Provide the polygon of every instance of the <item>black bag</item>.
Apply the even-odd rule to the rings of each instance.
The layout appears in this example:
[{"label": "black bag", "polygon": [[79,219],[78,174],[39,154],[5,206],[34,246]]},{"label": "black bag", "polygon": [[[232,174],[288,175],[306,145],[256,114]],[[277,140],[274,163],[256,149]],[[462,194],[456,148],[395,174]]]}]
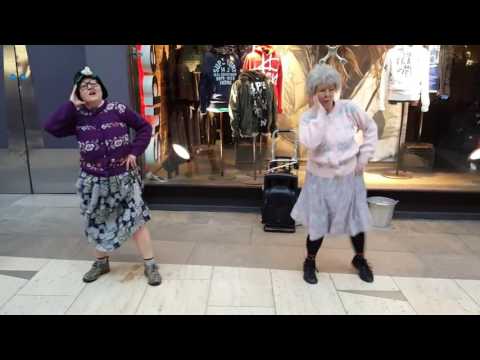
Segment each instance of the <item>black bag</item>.
[{"label": "black bag", "polygon": [[291,218],[290,214],[298,198],[298,176],[291,173],[293,168],[298,170],[297,149],[297,140],[295,136],[295,155],[291,158],[279,158],[275,156],[275,139],[278,134],[282,132],[291,132],[296,133],[292,130],[276,130],[272,135],[272,160],[269,164],[267,173],[264,178],[262,216],[262,222],[264,225],[264,231],[269,232],[287,232],[294,233],[296,229],[295,221]]}]

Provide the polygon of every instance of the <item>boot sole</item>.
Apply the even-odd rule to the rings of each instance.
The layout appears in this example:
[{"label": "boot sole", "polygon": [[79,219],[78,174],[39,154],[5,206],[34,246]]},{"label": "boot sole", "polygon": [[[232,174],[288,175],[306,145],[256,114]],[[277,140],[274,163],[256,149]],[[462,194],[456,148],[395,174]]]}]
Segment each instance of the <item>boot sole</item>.
[{"label": "boot sole", "polygon": [[374,278],[373,277],[370,281],[370,279],[362,279],[364,278],[360,277],[359,270],[352,262],[352,266],[357,272],[357,274],[361,280],[367,283],[372,283],[374,282]]},{"label": "boot sole", "polygon": [[318,284],[318,280],[316,281],[308,281],[304,276],[303,280],[307,283],[311,285],[315,285]]}]

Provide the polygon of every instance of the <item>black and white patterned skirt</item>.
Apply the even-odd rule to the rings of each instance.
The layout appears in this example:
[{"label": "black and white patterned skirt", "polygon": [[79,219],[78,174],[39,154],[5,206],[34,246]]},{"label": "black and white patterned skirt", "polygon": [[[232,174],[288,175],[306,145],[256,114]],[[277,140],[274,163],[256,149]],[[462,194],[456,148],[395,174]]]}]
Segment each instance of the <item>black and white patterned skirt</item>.
[{"label": "black and white patterned skirt", "polygon": [[97,251],[110,252],[118,248],[143,225],[150,220],[150,213],[149,209],[142,199],[142,189],[140,177],[134,171],[110,177],[99,177],[88,174],[82,171],[76,183],[77,191],[81,198],[80,210],[85,220],[85,234],[89,242],[96,246]]}]

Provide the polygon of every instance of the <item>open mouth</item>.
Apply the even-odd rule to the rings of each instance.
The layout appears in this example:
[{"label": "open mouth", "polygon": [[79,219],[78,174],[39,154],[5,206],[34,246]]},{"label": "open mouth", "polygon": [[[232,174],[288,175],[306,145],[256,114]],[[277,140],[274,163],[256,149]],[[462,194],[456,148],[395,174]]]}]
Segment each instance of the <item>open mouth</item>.
[{"label": "open mouth", "polygon": [[98,93],[95,91],[91,91],[87,94],[90,96],[94,96]]}]

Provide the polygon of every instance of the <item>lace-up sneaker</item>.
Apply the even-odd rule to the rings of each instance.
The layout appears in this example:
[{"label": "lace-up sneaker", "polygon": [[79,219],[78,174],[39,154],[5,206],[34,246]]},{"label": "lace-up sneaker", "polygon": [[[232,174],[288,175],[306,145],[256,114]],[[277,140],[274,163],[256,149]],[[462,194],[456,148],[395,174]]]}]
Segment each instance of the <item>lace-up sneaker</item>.
[{"label": "lace-up sneaker", "polygon": [[109,262],[108,259],[105,262],[96,260],[93,264],[90,270],[84,275],[83,280],[84,282],[88,283],[92,282],[96,280],[102,275],[107,273],[110,272]]},{"label": "lace-up sneaker", "polygon": [[145,263],[145,268],[144,273],[148,280],[148,284],[152,286],[156,286],[160,285],[162,280],[160,275],[158,271],[158,267],[156,264],[146,265]]},{"label": "lace-up sneaker", "polygon": [[367,261],[363,256],[357,255],[353,258],[352,263],[352,265],[357,269],[359,273],[359,277],[364,281],[370,283],[374,282],[374,276],[370,266]]},{"label": "lace-up sneaker", "polygon": [[319,271],[316,268],[315,260],[307,259],[306,258],[303,265],[303,269],[304,273],[303,277],[306,282],[310,284],[317,284],[318,280],[315,273]]}]

